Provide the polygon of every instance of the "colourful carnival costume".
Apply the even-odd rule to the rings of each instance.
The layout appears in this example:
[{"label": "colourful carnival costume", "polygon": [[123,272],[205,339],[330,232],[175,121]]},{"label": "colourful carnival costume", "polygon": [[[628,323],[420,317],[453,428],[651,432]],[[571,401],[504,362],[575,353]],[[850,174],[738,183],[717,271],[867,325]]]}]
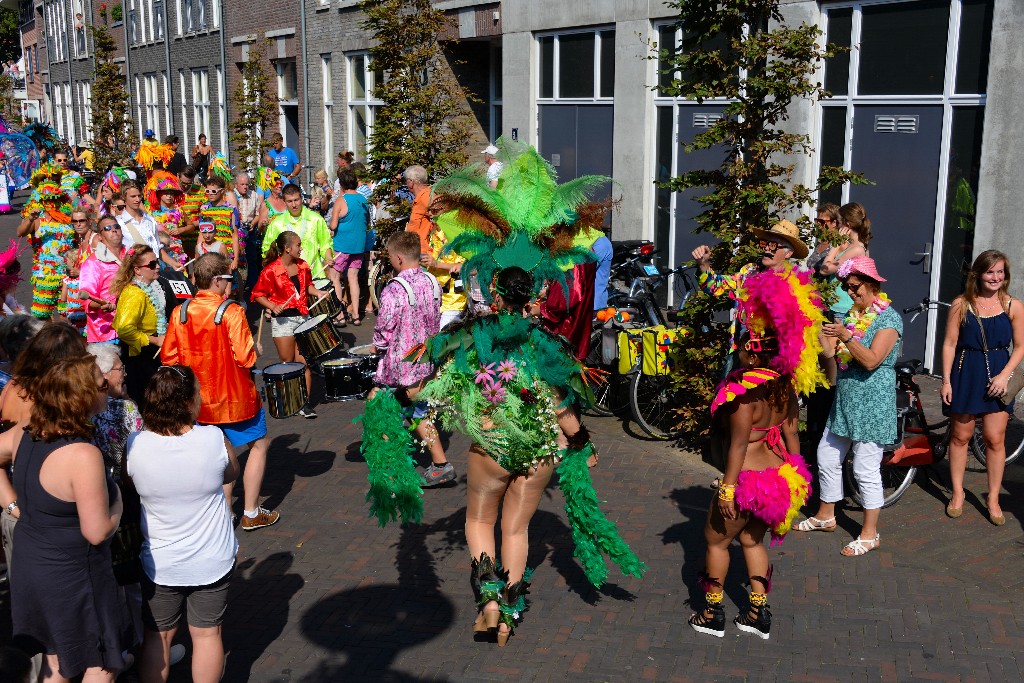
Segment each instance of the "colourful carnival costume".
[{"label": "colourful carnival costume", "polygon": [[[184,221],[184,215],[180,208],[184,196],[177,177],[167,171],[157,170],[151,173],[145,188],[144,195],[150,208],[150,212],[157,223],[159,232],[165,234],[168,239],[167,250],[176,261],[183,264],[189,260],[180,238],[170,233],[171,229],[179,227]],[[170,192],[175,195],[174,208],[168,208],[161,203],[160,194]]]},{"label": "colourful carnival costume", "polygon": [[[469,436],[474,442],[472,457],[488,457],[515,479],[549,466],[556,467],[576,550],[575,554],[592,584],[601,587],[609,574],[601,554],[607,554],[626,575],[640,577],[646,569],[599,508],[588,470],[588,459],[595,451],[584,426],[568,438],[567,448],[558,445],[562,431],[555,411],[568,406],[588,406],[593,400],[584,366],[577,361],[567,342],[514,311],[502,309],[497,314],[442,331],[412,351],[406,359],[433,363],[439,370],[415,398],[429,403],[428,417]],[[482,284],[512,265],[531,273],[534,295],[546,279],[552,287],[567,287],[567,268],[590,259],[589,250],[572,245],[578,208],[586,202],[586,193],[607,181],[603,178],[585,177],[558,186],[553,168],[531,148],[499,140],[506,166],[496,189],[489,188],[481,168],[462,169],[433,185],[438,198],[431,211],[445,215],[462,229],[447,248],[466,260],[462,272],[476,271]],[[363,452],[369,466],[371,514],[383,524],[390,520],[418,521],[422,514],[422,494],[411,456],[411,438],[402,421],[401,407],[393,394],[382,392],[368,402],[363,417]],[[473,558],[471,581],[479,609],[497,602],[501,620],[510,630],[497,633],[500,646],[522,615],[531,573],[528,567],[516,581],[486,553]],[[484,610],[473,630],[484,631],[498,626],[486,623]]]},{"label": "colourful carnival costume", "polygon": [[67,196],[56,183],[48,180],[39,184],[34,193],[35,199],[28,202],[23,211],[23,216],[28,217],[36,211],[41,211],[38,217],[38,228],[31,234],[30,241],[34,252],[32,276],[33,296],[31,311],[35,317],[46,320],[51,318],[57,305],[66,271],[65,256],[74,246],[75,233],[70,221],[71,208]]},{"label": "colourful carnival costume", "polygon": [[[818,354],[821,349],[817,336],[823,318],[820,307],[821,302],[807,272],[787,268],[783,271],[748,274],[736,290],[739,320],[750,333],[740,357],[745,364],[765,359],[769,367],[744,367],[731,372],[720,385],[710,408],[713,417],[724,407],[737,410],[736,400],[751,392],[761,392],[756,400],[772,415],[771,391],[779,389],[773,383],[785,383],[786,402],[776,406],[790,416],[764,427],[750,427],[750,434],[732,434],[745,448],[742,462],[737,462],[733,449],[707,523],[710,535],[720,538],[715,544],[728,544],[747,527],[735,528],[724,523],[730,500],[738,510],[762,521],[771,530],[771,546],[780,544],[811,491],[811,476],[801,455],[788,452],[782,429],[788,419],[795,419],[794,391],[808,393],[826,381],[818,364]],[[698,581],[705,593],[706,607],[690,618],[689,625],[698,632],[722,637],[725,630],[722,581],[729,562],[717,556],[712,567],[712,556],[709,550],[708,570],[723,574],[716,578],[705,572]],[[769,637],[771,618],[768,603],[772,571],[769,563],[767,576],[752,575],[749,608],[733,620],[739,629],[765,639]],[[779,464],[759,470],[743,468],[752,447],[760,443],[779,459]],[[754,553],[747,561],[761,563],[760,552],[744,550],[745,554]],[[735,484],[725,483],[735,474]],[[761,439],[752,439],[760,431]]]}]

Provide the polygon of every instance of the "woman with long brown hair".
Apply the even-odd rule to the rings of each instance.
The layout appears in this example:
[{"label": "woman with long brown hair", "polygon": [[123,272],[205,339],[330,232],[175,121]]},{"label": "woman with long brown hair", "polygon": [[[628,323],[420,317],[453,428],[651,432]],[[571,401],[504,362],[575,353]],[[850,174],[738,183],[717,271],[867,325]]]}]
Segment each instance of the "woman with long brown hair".
[{"label": "woman with long brown hair", "polygon": [[107,383],[91,356],[85,354],[53,363],[35,386],[31,416],[25,429],[12,429],[0,436],[0,464],[7,464],[17,452],[14,480],[22,516],[15,530],[17,560],[12,567],[12,613],[15,641],[45,653],[43,681],[64,681],[82,676],[83,680],[113,682],[116,671],[127,667],[122,654],[131,643],[129,619],[113,574],[109,542],[118,525],[122,508],[119,490],[106,471],[100,451],[88,441],[93,433],[92,417],[105,407]]},{"label": "woman with long brown hair", "polygon": [[127,390],[129,397],[141,407],[144,405],[144,392],[147,383],[160,364],[159,353],[167,327],[164,291],[157,281],[159,270],[159,258],[149,246],[136,245],[125,253],[122,264],[111,286],[111,294],[117,298],[116,308],[113,325],[123,350],[128,352],[122,354],[127,374]]},{"label": "woman with long brown hair", "polygon": [[967,458],[967,446],[975,427],[976,418],[982,418],[988,480],[987,506],[990,523],[999,526],[1006,522],[998,500],[1005,464],[1005,432],[1013,404],[1005,405],[999,400],[1007,391],[1007,385],[1015,369],[1024,358],[1024,305],[1008,294],[1011,277],[1009,260],[1003,252],[987,249],[975,259],[963,294],[954,300],[948,316],[942,354],[942,396],[945,412],[951,415],[952,435],[948,451],[952,489],[952,495],[945,512],[951,519],[961,516],[965,497],[963,482]]},{"label": "woman with long brown hair", "polygon": [[[835,292],[836,300],[829,308],[837,314],[838,319],[844,318],[853,306],[853,300],[844,289],[837,274],[841,265],[850,259],[867,255],[871,236],[871,224],[862,205],[855,203],[849,203],[818,216],[827,220],[838,218],[838,224],[831,222],[831,227],[838,225],[838,231],[845,237],[845,241],[832,247],[820,265],[818,272],[826,277]],[[830,208],[835,205],[825,205]]]}]

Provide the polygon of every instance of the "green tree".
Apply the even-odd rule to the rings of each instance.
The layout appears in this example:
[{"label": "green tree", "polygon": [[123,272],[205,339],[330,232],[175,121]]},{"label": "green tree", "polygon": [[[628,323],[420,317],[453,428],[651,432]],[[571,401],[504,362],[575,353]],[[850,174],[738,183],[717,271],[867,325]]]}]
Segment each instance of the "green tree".
[{"label": "green tree", "polygon": [[0,8],[0,62],[15,61],[19,60],[22,53],[19,14],[16,9]]},{"label": "green tree", "polygon": [[472,115],[468,105],[472,97],[455,79],[441,45],[440,36],[453,34],[453,18],[433,6],[430,0],[361,0],[359,7],[365,14],[364,28],[372,32],[375,40],[370,52],[372,70],[384,76],[374,84],[373,95],[383,103],[376,112],[370,140],[370,167],[379,178],[391,178],[403,172],[407,166],[417,164],[424,166],[433,178],[466,163],[465,146],[470,134]]},{"label": "green tree", "polygon": [[[815,100],[827,95],[818,81],[818,68],[840,48],[823,44],[821,31],[816,25],[787,25],[779,10],[780,0],[669,0],[668,5],[679,11],[677,25],[684,32],[681,49],[660,45],[659,55],[669,82],[662,88],[666,95],[702,102],[716,97],[729,100],[723,118],[695,138],[686,151],[720,148],[727,152],[720,167],[687,172],[664,183],[673,192],[696,188],[704,193],[696,199],[704,208],[696,218],[699,232],[710,233],[721,241],[713,250],[712,263],[718,272],[735,272],[759,255],[749,228],[768,229],[781,218],[793,219],[806,237],[816,230],[807,215],[817,191],[844,182],[864,182],[860,176],[834,167],[823,168],[814,188],[794,181],[795,157],[812,154],[809,135],[785,128],[791,104],[801,100]],[[683,323],[694,332],[678,343],[677,365],[673,380],[678,402],[679,428],[686,436],[705,434],[709,426],[707,409],[726,351],[727,333],[713,323],[714,311],[729,307],[730,301],[699,296],[689,298],[683,312]]]},{"label": "green tree", "polygon": [[7,124],[8,128],[14,130],[20,130],[22,117],[21,114],[20,101],[14,98],[14,89],[15,83],[13,78],[10,75],[4,74],[0,76],[0,115]]},{"label": "green tree", "polygon": [[278,102],[271,89],[271,74],[266,54],[266,47],[270,41],[258,41],[250,46],[247,60],[243,65],[241,75],[242,79],[236,87],[232,99],[236,115],[231,124],[230,141],[234,143],[240,166],[252,170],[261,164],[263,156],[269,147],[265,142],[265,133],[278,112]]},{"label": "green tree", "polygon": [[95,65],[92,93],[92,135],[96,170],[105,173],[110,167],[122,164],[133,156],[138,145],[134,122],[130,114],[129,97],[120,65],[114,61],[116,43],[104,25],[89,25],[93,38]]}]

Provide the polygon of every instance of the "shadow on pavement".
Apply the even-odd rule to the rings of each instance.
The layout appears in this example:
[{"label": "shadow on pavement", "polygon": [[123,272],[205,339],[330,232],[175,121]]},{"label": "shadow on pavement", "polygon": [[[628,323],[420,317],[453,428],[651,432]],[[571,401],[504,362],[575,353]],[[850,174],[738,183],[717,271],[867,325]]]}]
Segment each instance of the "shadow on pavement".
[{"label": "shadow on pavement", "polygon": [[[320,450],[304,450],[299,445],[300,435],[288,434],[273,439],[268,450],[267,467],[261,492],[267,499],[260,504],[272,510],[280,506],[293,487],[297,477],[309,478],[319,476],[331,470],[337,455],[334,451]],[[242,484],[236,484],[235,491],[236,501],[232,509],[240,514]]]},{"label": "shadow on pavement", "polygon": [[[223,634],[225,651],[229,652],[223,681],[249,681],[253,665],[271,644],[280,636],[288,622],[290,600],[304,585],[303,577],[296,573],[289,573],[295,558],[290,552],[275,553],[258,563],[250,558],[237,566],[230,585],[227,610],[223,627]],[[248,600],[259,599],[261,619],[256,623],[242,616],[254,613],[251,609],[234,610],[229,607],[237,601],[242,602]]]}]

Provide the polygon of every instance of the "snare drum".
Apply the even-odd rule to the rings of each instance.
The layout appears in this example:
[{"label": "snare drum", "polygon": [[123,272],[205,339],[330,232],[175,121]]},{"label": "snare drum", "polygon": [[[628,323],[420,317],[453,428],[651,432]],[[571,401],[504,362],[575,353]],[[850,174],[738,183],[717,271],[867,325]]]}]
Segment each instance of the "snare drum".
[{"label": "snare drum", "polygon": [[336,335],[327,315],[321,314],[307,320],[295,329],[294,336],[301,352],[306,362],[312,365],[319,359],[337,349],[342,344]]},{"label": "snare drum", "polygon": [[308,402],[308,395],[305,380],[305,367],[302,363],[289,362],[275,364],[265,367],[262,373],[268,413],[274,418],[281,419],[295,415]]},{"label": "snare drum", "polygon": [[342,312],[343,308],[332,283],[327,279],[317,279],[312,281],[313,286],[319,290],[328,292],[328,295],[318,304],[319,298],[313,296],[309,297],[310,313],[312,315],[323,314],[332,319]]},{"label": "snare drum", "polygon": [[366,372],[366,362],[370,357],[350,357],[329,360],[322,363],[321,367],[325,382],[325,399],[329,401],[345,401],[364,397],[372,386],[373,370]]}]

